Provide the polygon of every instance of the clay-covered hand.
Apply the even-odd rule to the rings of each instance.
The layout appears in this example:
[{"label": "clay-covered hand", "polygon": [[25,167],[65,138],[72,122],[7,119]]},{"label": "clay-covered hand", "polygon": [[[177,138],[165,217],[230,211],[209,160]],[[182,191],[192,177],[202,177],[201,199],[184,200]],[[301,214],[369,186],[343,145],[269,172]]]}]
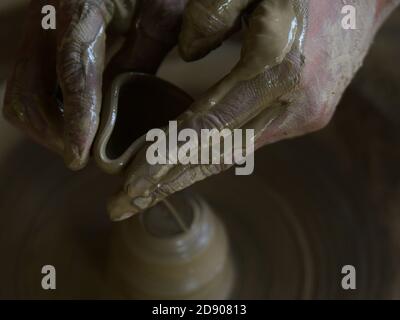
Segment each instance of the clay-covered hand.
[{"label": "clay-covered hand", "polygon": [[[39,143],[64,156],[66,164],[72,169],[81,169],[87,163],[91,147],[98,128],[102,97],[103,74],[105,70],[104,80],[124,70],[154,73],[164,57],[177,42],[184,8],[186,0],[33,0],[29,7],[26,30],[22,48],[13,73],[8,83],[3,113],[6,118],[27,133]],[[47,5],[52,5],[56,10],[56,29],[43,29],[42,20],[45,16],[41,9]]]},{"label": "clay-covered hand", "polygon": [[[383,21],[399,2],[398,0],[285,0],[190,0],[185,10],[180,39],[180,51],[185,60],[194,60],[202,57],[217,47],[238,28],[239,23],[243,20],[246,28],[243,41],[241,59],[229,74],[214,86],[179,119],[178,129],[189,128],[196,130],[199,137],[201,129],[247,128],[255,130],[255,148],[284,139],[301,135],[320,129],[328,123],[343,92],[360,66],[376,32]],[[153,205],[167,196],[209,176],[219,173],[231,165],[216,165],[151,165],[147,163],[144,148],[130,166],[124,188],[110,203],[109,211],[112,219],[122,220]],[[352,5],[356,10],[356,29],[346,29],[341,22],[345,16],[342,12],[344,5]]]}]

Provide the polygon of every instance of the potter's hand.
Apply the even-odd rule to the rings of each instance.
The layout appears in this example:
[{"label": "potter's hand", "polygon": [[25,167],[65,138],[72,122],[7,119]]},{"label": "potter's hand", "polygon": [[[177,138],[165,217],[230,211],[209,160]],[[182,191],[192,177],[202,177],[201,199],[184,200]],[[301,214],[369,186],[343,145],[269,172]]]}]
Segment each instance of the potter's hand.
[{"label": "potter's hand", "polygon": [[[39,143],[63,155],[68,166],[72,169],[80,169],[85,165],[98,127],[102,96],[102,80],[106,62],[106,56],[109,57],[114,43],[123,43],[105,71],[105,76],[112,78],[114,74],[126,69],[153,73],[169,50],[177,43],[182,14],[186,0],[148,0],[139,2],[135,0],[33,0],[30,6],[24,43],[13,74],[8,84],[5,102],[4,113],[7,119],[26,132]],[[42,25],[42,8],[46,5],[52,5],[56,8],[57,18],[56,30],[43,30]]]},{"label": "potter's hand", "polygon": [[[327,124],[344,90],[361,64],[376,31],[384,19],[399,1],[371,0],[345,1],[356,8],[356,30],[345,30],[342,25],[343,16],[341,12],[344,5],[343,0],[266,0],[262,1],[240,0],[190,0],[185,13],[180,39],[180,47],[183,57],[189,60],[198,59],[214,49],[235,30],[240,17],[245,17],[248,22],[240,61],[230,73],[195,103],[179,122],[179,128],[193,128],[199,134],[200,129],[255,128],[255,148],[287,138],[301,135],[321,128]],[[130,167],[123,191],[111,201],[109,210],[112,219],[119,220],[126,218],[153,205],[167,196],[211,175],[216,174],[230,166],[223,165],[148,165],[143,149]]]}]

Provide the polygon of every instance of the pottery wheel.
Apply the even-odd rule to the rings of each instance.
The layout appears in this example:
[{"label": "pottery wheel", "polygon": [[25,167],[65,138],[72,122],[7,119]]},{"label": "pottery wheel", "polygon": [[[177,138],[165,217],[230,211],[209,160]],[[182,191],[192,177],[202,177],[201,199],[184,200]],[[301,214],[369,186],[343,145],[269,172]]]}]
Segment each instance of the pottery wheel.
[{"label": "pottery wheel", "polygon": [[[261,150],[256,158],[256,175],[239,177],[229,172],[200,183],[190,190],[202,195],[217,212],[227,229],[238,270],[237,287],[234,298],[374,298],[393,297],[398,291],[396,284],[397,253],[395,240],[391,235],[396,222],[391,212],[398,208],[392,187],[397,183],[396,177],[387,175],[389,168],[395,164],[398,156],[396,152],[387,152],[400,142],[390,129],[385,127],[384,119],[375,114],[372,109],[366,109],[357,127],[350,128],[347,121],[356,115],[357,110],[345,108],[347,103],[361,102],[349,95],[331,126],[322,133],[275,145]],[[110,234],[114,225],[108,220],[105,210],[105,199],[120,183],[117,178],[103,174],[93,166],[80,173],[72,173],[64,168],[62,161],[29,141],[17,140],[0,162],[0,212],[2,222],[0,226],[0,250],[2,261],[0,268],[1,297],[31,298],[52,297],[114,297],[119,295],[105,281]],[[50,292],[41,289],[41,267],[50,264],[57,268],[57,290]],[[357,291],[346,291],[341,288],[341,270],[344,265],[354,265],[357,271]],[[367,134],[368,139],[361,139],[372,125],[375,134]],[[352,138],[346,137],[350,129]],[[392,138],[386,143],[389,132]]]}]

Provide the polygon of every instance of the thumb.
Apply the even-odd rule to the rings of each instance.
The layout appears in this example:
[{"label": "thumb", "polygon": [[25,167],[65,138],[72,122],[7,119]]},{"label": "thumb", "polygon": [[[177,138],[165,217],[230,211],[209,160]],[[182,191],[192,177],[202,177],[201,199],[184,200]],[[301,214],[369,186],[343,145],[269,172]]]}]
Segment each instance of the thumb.
[{"label": "thumb", "polygon": [[58,37],[57,60],[57,70],[58,80],[62,91],[64,103],[64,139],[65,145],[64,156],[66,164],[73,170],[81,169],[87,163],[92,143],[98,128],[100,110],[102,98],[102,78],[104,66],[105,46],[105,30],[113,12],[113,7],[107,6],[105,1],[68,0],[60,2],[60,7],[58,11],[62,14],[60,18],[62,27]]}]

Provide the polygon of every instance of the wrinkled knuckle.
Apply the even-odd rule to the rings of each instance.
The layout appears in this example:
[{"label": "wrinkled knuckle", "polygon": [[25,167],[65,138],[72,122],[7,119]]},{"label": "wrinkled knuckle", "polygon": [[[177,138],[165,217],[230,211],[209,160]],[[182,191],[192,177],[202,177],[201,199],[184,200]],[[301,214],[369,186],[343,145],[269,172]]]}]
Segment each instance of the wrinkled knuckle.
[{"label": "wrinkled knuckle", "polygon": [[90,69],[95,58],[99,59],[102,57],[94,57],[97,47],[97,43],[101,43],[100,40],[104,39],[105,23],[106,18],[104,17],[106,10],[104,1],[93,1],[85,1],[75,6],[69,5],[71,11],[68,15],[71,17],[68,26],[60,39],[58,46],[58,53],[57,70],[59,78],[62,83],[63,89],[70,93],[78,93],[84,90],[85,80],[86,76],[90,74]]},{"label": "wrinkled knuckle", "polygon": [[169,196],[181,190],[180,186],[173,182],[171,183],[164,184],[160,186],[155,190],[154,194],[156,198],[164,198]]},{"label": "wrinkled knuckle", "polygon": [[302,89],[302,85],[303,65],[298,55],[291,55],[285,58],[283,62],[271,68],[268,68],[262,71],[259,77],[261,80],[264,88],[268,89],[268,92],[274,92],[274,89],[281,88],[279,92],[286,94],[290,93],[296,90]]},{"label": "wrinkled knuckle", "polygon": [[75,41],[73,41],[64,44],[60,49],[61,60],[58,65],[58,72],[59,78],[64,90],[65,90],[69,93],[77,93],[82,91],[84,87],[84,80],[85,68],[82,61],[83,55],[83,51],[79,42]]},{"label": "wrinkled knuckle", "polygon": [[108,23],[111,19],[115,11],[114,1],[110,0],[87,0],[83,1],[79,0],[69,0],[65,1],[61,1],[60,10],[63,14],[71,20],[71,26],[80,26],[78,28],[69,30],[79,31],[79,28],[91,28],[97,25],[93,22]]},{"label": "wrinkled knuckle", "polygon": [[221,116],[216,113],[210,112],[206,112],[208,113],[201,113],[197,114],[190,119],[188,121],[186,124],[189,128],[193,128],[199,135],[201,131],[201,129],[211,129],[222,130],[225,126],[225,122],[227,122],[223,120]]},{"label": "wrinkled knuckle", "polygon": [[305,59],[303,55],[295,50],[293,50],[287,54],[286,58],[287,64],[286,62],[286,67],[287,71],[292,78],[298,83],[300,82],[303,69],[305,63]]}]

